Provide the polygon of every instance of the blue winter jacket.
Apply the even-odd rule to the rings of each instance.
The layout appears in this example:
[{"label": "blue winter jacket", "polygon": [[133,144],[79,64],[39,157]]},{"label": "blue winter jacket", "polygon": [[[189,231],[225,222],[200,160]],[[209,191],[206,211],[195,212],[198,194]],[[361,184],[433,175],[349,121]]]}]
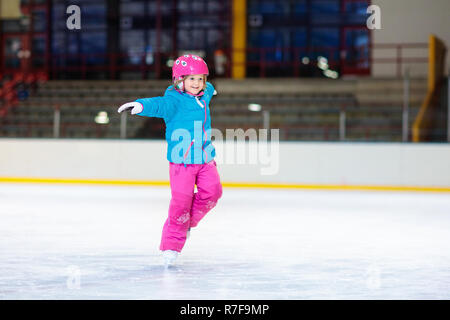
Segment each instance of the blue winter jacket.
[{"label": "blue winter jacket", "polygon": [[197,97],[181,91],[175,90],[173,85],[169,86],[162,97],[144,98],[135,100],[143,105],[143,111],[136,115],[163,118],[166,125],[166,131],[165,136],[168,144],[167,155],[167,160],[173,163],[196,164],[202,164],[212,161],[215,156],[215,150],[211,142],[211,121],[209,104],[215,90],[212,84],[207,81],[205,90],[203,95]]}]

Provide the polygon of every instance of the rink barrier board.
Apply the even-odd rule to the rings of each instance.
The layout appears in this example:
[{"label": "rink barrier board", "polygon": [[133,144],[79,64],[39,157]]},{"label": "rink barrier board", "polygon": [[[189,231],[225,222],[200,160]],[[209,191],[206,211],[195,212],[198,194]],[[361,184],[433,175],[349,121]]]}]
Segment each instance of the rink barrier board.
[{"label": "rink barrier board", "polygon": [[[329,185],[289,184],[267,183],[244,183],[222,182],[222,187],[233,188],[256,188],[279,189],[298,189],[356,191],[389,191],[412,192],[425,192],[450,193],[450,187],[406,186],[387,186],[353,185]],[[65,184],[83,184],[106,185],[145,186],[170,186],[170,181],[165,181],[130,180],[108,180],[86,179],[73,179],[51,178],[34,178],[12,177],[0,177],[0,183],[20,183]]]}]

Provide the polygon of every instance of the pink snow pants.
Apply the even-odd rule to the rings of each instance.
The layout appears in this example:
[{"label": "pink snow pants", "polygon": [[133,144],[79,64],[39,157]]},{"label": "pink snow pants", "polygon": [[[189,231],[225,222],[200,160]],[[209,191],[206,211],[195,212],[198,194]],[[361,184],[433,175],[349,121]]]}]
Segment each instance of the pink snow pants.
[{"label": "pink snow pants", "polygon": [[[213,159],[211,162],[204,164],[179,164],[169,163],[171,195],[172,195],[169,207],[169,216],[166,221],[163,228],[160,250],[172,250],[180,252],[186,241],[186,236],[188,229],[196,226],[200,221],[216,204],[222,193],[222,187],[216,165],[216,163]],[[197,192],[194,193],[194,185],[197,185]]]}]

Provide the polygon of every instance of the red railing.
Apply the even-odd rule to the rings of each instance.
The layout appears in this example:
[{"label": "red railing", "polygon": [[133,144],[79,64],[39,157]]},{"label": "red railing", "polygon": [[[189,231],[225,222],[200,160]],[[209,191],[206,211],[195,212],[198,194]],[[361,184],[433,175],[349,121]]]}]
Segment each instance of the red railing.
[{"label": "red railing", "polygon": [[[259,66],[259,77],[265,77],[267,69],[271,67],[287,67],[292,68],[292,75],[296,77],[301,76],[301,68],[302,64],[308,65],[317,63],[317,59],[311,59],[320,55],[327,58],[329,68],[333,70],[340,70],[342,74],[350,73],[370,75],[371,68],[377,65],[383,64],[392,65],[395,67],[397,77],[402,77],[402,66],[409,63],[420,64],[428,64],[428,51],[423,56],[409,57],[405,57],[404,53],[408,51],[415,50],[428,49],[428,43],[381,43],[367,46],[362,46],[340,50],[334,47],[294,48],[248,48],[246,66]],[[268,54],[276,54],[295,57],[289,61],[267,61]],[[390,51],[389,57],[375,57],[379,50]],[[256,60],[249,59],[252,53],[257,53],[260,58]],[[359,58],[348,59],[347,56],[350,53]],[[310,61],[306,63],[301,60],[307,57]]]},{"label": "red railing", "polygon": [[5,81],[0,89],[0,118],[5,117],[10,108],[17,104],[18,102],[17,93],[15,89],[16,83],[14,80],[7,80],[9,81]]},{"label": "red railing", "polygon": [[[396,66],[396,75],[401,78],[402,74],[402,65],[409,63],[428,64],[428,51],[425,56],[415,57],[404,57],[403,53],[409,50],[428,49],[428,43],[405,43],[401,44],[395,43],[382,43],[371,46],[371,56],[370,63],[371,65],[378,64],[390,64]],[[374,53],[379,50],[387,51],[390,50],[395,52],[393,57],[373,58]]]},{"label": "red railing", "polygon": [[18,93],[17,90],[19,85],[21,84],[25,85],[24,90],[28,90],[32,89],[39,83],[46,81],[49,77],[44,73],[27,73],[17,72],[12,74],[12,78],[8,80],[4,80],[0,89],[0,118],[4,118],[10,109],[17,105],[19,101]]},{"label": "red railing", "polygon": [[[245,64],[247,68],[256,68],[258,72],[254,75],[263,78],[269,75],[270,69],[283,68],[283,75],[287,77],[297,77],[304,76],[304,67],[316,67],[317,62],[316,58],[320,55],[327,58],[329,68],[338,71],[342,74],[350,73],[370,75],[371,68],[379,64],[391,65],[395,68],[397,77],[402,76],[402,66],[409,63],[424,64],[428,63],[428,51],[422,56],[410,57],[404,55],[409,51],[429,48],[427,43],[385,43],[349,48],[340,49],[333,47],[292,47],[246,48],[247,58]],[[154,78],[162,78],[164,72],[169,73],[171,68],[167,63],[168,59],[175,58],[172,52],[160,52],[148,53],[98,53],[76,54],[54,54],[50,56],[32,54],[28,59],[34,59],[38,61],[52,61],[44,64],[38,68],[44,71],[53,79],[59,78],[60,73],[78,72],[77,79],[87,79],[90,72],[105,72],[108,79],[116,79],[118,72],[132,71],[141,73],[141,79],[148,79],[148,72],[154,72]],[[232,62],[230,58],[232,54],[232,49],[224,50],[227,58],[224,77],[230,77]],[[206,59],[211,71],[215,72],[214,56],[210,56]],[[3,74],[12,74],[18,71],[11,68],[4,68]],[[379,50],[388,52],[388,57],[377,57]],[[5,56],[5,60],[19,58],[11,56]],[[148,61],[149,57],[153,62]]]}]

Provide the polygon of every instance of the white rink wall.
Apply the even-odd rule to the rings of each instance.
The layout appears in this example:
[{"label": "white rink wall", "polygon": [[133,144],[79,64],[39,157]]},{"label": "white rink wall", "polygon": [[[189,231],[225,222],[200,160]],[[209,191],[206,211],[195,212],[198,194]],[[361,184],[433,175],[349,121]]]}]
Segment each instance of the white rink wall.
[{"label": "white rink wall", "polygon": [[[378,186],[431,187],[450,187],[450,144],[355,143],[318,142],[282,142],[273,146],[255,143],[245,143],[225,144],[214,142],[217,153],[216,161],[223,183],[265,183],[307,185]],[[24,139],[0,139],[0,178],[35,178],[68,179],[169,181],[165,141],[120,140]],[[253,164],[250,164],[250,149],[253,153]],[[239,164],[236,155],[245,156]]]}]

